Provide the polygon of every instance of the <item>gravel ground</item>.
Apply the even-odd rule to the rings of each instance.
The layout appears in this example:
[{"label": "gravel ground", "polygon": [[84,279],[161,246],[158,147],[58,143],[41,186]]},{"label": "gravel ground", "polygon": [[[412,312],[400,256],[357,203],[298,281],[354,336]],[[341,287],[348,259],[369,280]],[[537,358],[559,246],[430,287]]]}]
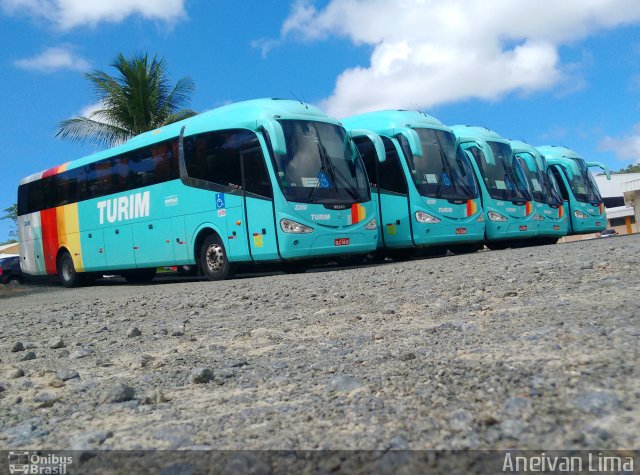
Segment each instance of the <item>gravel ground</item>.
[{"label": "gravel ground", "polygon": [[541,247],[479,253],[337,270],[319,270],[297,275],[252,276],[224,282],[161,282],[141,287],[111,282],[68,291],[56,285],[0,291],[0,446],[4,448],[76,449],[197,448],[236,449],[328,449],[635,448],[640,447],[640,309],[640,235]]}]

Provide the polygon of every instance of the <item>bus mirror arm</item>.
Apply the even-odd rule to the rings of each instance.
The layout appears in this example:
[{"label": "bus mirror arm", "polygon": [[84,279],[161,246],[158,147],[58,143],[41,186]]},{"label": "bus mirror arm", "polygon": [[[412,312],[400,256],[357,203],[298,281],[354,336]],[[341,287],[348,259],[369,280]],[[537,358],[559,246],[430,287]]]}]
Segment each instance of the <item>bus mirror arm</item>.
[{"label": "bus mirror arm", "polygon": [[273,151],[277,155],[286,155],[287,151],[286,146],[286,142],[283,130],[281,126],[278,122],[270,120],[258,120],[257,125],[257,129],[266,131],[269,137]]},{"label": "bus mirror arm", "polygon": [[186,166],[185,162],[184,149],[184,138],[185,126],[183,126],[180,131],[178,146],[178,156],[179,172],[180,176],[183,181],[187,178]]},{"label": "bus mirror arm", "polygon": [[362,129],[354,129],[349,132],[352,139],[359,137],[367,137],[373,143],[379,162],[386,162],[386,153],[383,141],[379,135],[375,133],[368,130]]},{"label": "bus mirror arm", "polygon": [[606,165],[600,162],[586,162],[587,167],[589,168],[594,167],[601,168],[604,172],[608,180],[611,180],[611,176],[610,171]]},{"label": "bus mirror arm", "polygon": [[417,157],[423,157],[423,151],[419,135],[415,130],[409,128],[405,128],[399,133],[407,139],[410,148],[413,155]]}]

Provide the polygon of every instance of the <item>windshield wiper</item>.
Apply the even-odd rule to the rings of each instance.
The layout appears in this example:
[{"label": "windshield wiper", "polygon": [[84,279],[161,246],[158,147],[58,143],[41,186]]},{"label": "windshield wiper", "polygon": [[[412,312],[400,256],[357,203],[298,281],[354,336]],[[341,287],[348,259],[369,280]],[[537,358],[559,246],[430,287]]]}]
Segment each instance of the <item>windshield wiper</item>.
[{"label": "windshield wiper", "polygon": [[322,143],[318,142],[318,147],[321,158],[324,163],[328,164],[328,169],[330,170],[336,192],[338,191],[337,186],[337,182],[336,177],[340,178],[340,180],[345,187],[345,191],[350,195],[355,202],[360,202],[360,197],[357,191],[345,176],[339,170],[334,167],[329,158],[326,149]]}]

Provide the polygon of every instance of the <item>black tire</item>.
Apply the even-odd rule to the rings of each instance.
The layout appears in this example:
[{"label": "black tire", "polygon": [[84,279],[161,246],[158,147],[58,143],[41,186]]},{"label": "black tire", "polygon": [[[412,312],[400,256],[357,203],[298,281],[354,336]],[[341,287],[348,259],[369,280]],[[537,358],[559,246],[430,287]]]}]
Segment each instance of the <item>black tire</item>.
[{"label": "black tire", "polygon": [[203,273],[208,279],[213,281],[222,280],[233,277],[234,273],[234,267],[229,261],[223,244],[217,235],[210,233],[204,240],[200,248],[199,255],[199,264]]},{"label": "black tire", "polygon": [[82,282],[81,275],[76,272],[71,255],[67,251],[59,257],[57,268],[59,278],[63,286],[67,288],[72,288],[80,286]]},{"label": "black tire", "polygon": [[122,273],[122,277],[124,277],[128,283],[133,283],[137,284],[150,283],[156,277],[157,268],[152,268],[137,269],[128,271]]},{"label": "black tire", "polygon": [[285,273],[290,274],[299,274],[304,273],[309,269],[309,264],[303,261],[292,261],[288,262],[285,262],[282,267]]},{"label": "black tire", "polygon": [[415,258],[417,253],[415,249],[410,248],[408,249],[391,249],[387,251],[387,255],[394,260],[399,262],[411,260],[411,259]]},{"label": "black tire", "polygon": [[484,248],[484,244],[480,243],[469,243],[465,244],[452,245],[448,249],[453,253],[457,255],[474,253]]},{"label": "black tire", "polygon": [[494,251],[497,250],[504,250],[511,246],[511,243],[506,241],[488,241],[486,244],[487,248]]},{"label": "black tire", "polygon": [[18,276],[15,276],[11,277],[7,280],[6,285],[12,287],[19,287],[23,283],[21,278],[17,277]]}]

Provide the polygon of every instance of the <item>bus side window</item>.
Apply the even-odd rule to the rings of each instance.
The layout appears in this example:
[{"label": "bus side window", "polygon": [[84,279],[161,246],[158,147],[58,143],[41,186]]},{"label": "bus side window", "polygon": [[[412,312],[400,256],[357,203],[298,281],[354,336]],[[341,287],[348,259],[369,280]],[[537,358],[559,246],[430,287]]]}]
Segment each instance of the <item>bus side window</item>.
[{"label": "bus side window", "polygon": [[244,185],[245,191],[269,198],[273,198],[273,193],[271,183],[261,149],[254,149],[243,155],[244,159],[243,165],[244,169]]},{"label": "bus side window", "polygon": [[354,137],[354,142],[363,160],[371,187],[377,187],[377,181],[378,183],[376,163],[378,159],[373,143],[368,137]]},{"label": "bus side window", "polygon": [[241,187],[241,176],[240,149],[260,146],[254,133],[245,130],[236,130],[232,131],[221,131],[203,134],[185,140],[185,158],[187,173],[190,177],[236,189]]},{"label": "bus side window", "polygon": [[393,142],[388,137],[382,137],[383,142],[385,147],[386,159],[384,162],[379,163],[379,185],[381,189],[402,194],[406,194],[408,190],[406,179],[401,165],[398,153]]}]

